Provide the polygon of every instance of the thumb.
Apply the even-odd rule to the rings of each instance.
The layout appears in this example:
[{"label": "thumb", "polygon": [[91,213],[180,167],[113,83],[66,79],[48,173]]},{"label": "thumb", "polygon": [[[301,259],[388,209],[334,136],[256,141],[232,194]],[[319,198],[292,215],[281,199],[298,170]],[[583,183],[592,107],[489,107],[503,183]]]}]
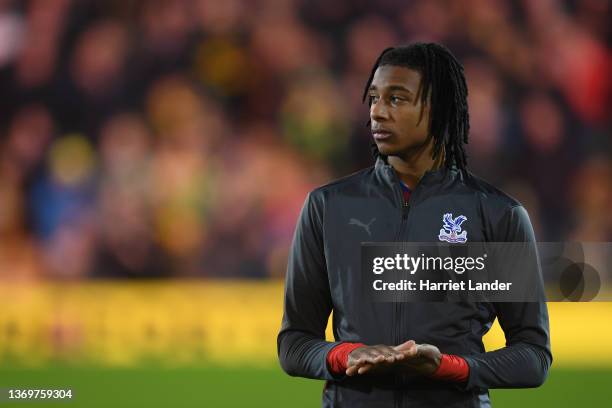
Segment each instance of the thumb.
[{"label": "thumb", "polygon": [[414,340],[409,340],[397,346],[393,347],[396,351],[399,351],[404,352],[409,351],[414,348],[415,350],[416,348],[416,344]]}]

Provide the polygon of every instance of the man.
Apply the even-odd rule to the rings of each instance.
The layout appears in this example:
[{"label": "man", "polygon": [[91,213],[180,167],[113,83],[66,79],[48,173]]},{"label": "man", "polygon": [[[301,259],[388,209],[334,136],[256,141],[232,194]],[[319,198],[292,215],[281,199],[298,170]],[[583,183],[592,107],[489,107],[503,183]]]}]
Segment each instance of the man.
[{"label": "man", "polygon": [[[278,350],[281,367],[290,375],[327,380],[323,395],[323,407],[489,407],[488,388],[536,387],[543,384],[552,361],[549,339],[548,315],[545,302],[519,303],[386,303],[369,301],[361,296],[360,261],[361,242],[440,242],[438,235],[445,213],[462,214],[468,219],[461,225],[471,242],[536,242],[526,210],[518,202],[467,171],[464,147],[468,138],[469,122],[466,85],[462,66],[445,47],[430,42],[384,50],[375,64],[363,95],[370,105],[370,125],[376,148],[377,160],[374,166],[316,189],[307,198],[297,225],[287,270],[284,317],[278,339]],[[482,338],[497,316],[507,339],[506,348],[485,353]],[[325,342],[325,328],[332,309],[335,342]]]}]

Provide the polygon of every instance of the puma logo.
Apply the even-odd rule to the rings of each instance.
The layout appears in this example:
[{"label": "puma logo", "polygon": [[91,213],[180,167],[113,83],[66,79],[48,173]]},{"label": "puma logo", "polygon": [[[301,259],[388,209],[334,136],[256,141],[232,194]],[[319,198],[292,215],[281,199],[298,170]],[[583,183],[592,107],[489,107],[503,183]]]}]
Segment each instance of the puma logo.
[{"label": "puma logo", "polygon": [[362,223],[360,220],[353,218],[352,217],[349,221],[349,225],[355,225],[361,227],[365,229],[369,236],[371,236],[370,225],[377,219],[375,218],[371,219],[367,224]]}]

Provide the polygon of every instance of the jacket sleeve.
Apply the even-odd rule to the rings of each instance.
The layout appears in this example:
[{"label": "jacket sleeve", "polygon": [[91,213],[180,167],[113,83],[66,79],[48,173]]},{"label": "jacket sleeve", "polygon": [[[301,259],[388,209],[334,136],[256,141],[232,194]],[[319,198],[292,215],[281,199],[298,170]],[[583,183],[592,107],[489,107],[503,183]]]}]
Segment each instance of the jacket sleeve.
[{"label": "jacket sleeve", "polygon": [[[543,384],[548,375],[548,370],[552,363],[552,356],[550,347],[549,322],[547,306],[543,300],[539,302],[499,303],[493,304],[497,317],[506,337],[506,347],[490,352],[474,355],[463,355],[470,368],[469,378],[465,386],[468,389],[509,388],[520,388],[537,387]],[[535,247],[536,243],[534,233],[527,212],[522,206],[518,205],[509,209],[500,223],[496,241],[501,242],[527,242]],[[541,286],[541,279],[534,280]]]},{"label": "jacket sleeve", "polygon": [[332,302],[326,268],[323,239],[323,208],[321,200],[317,200],[315,193],[310,193],[305,202],[298,221],[289,257],[285,284],[284,311],[281,328],[277,338],[277,347],[280,363],[284,371],[290,375],[318,379],[332,379],[336,378],[328,369],[326,361],[327,353],[339,343],[325,341],[325,330],[332,307]]}]

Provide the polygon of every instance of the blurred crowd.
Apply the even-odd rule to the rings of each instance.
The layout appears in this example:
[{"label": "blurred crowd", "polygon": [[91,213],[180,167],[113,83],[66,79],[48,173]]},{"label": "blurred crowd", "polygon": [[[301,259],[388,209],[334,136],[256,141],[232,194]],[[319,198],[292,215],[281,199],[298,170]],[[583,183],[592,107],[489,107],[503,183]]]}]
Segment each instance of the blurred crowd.
[{"label": "blurred crowd", "polygon": [[62,279],[132,277],[283,277],[287,254],[299,210],[308,191],[333,179],[372,164],[367,110],[360,97],[374,61],[385,47],[417,41],[434,41],[446,44],[464,64],[468,82],[471,119],[469,162],[471,170],[521,200],[530,213],[539,241],[612,241],[612,145],[610,117],[610,2],[603,0],[472,0],[380,1],[350,0],[107,0],[0,0],[0,279]]}]

